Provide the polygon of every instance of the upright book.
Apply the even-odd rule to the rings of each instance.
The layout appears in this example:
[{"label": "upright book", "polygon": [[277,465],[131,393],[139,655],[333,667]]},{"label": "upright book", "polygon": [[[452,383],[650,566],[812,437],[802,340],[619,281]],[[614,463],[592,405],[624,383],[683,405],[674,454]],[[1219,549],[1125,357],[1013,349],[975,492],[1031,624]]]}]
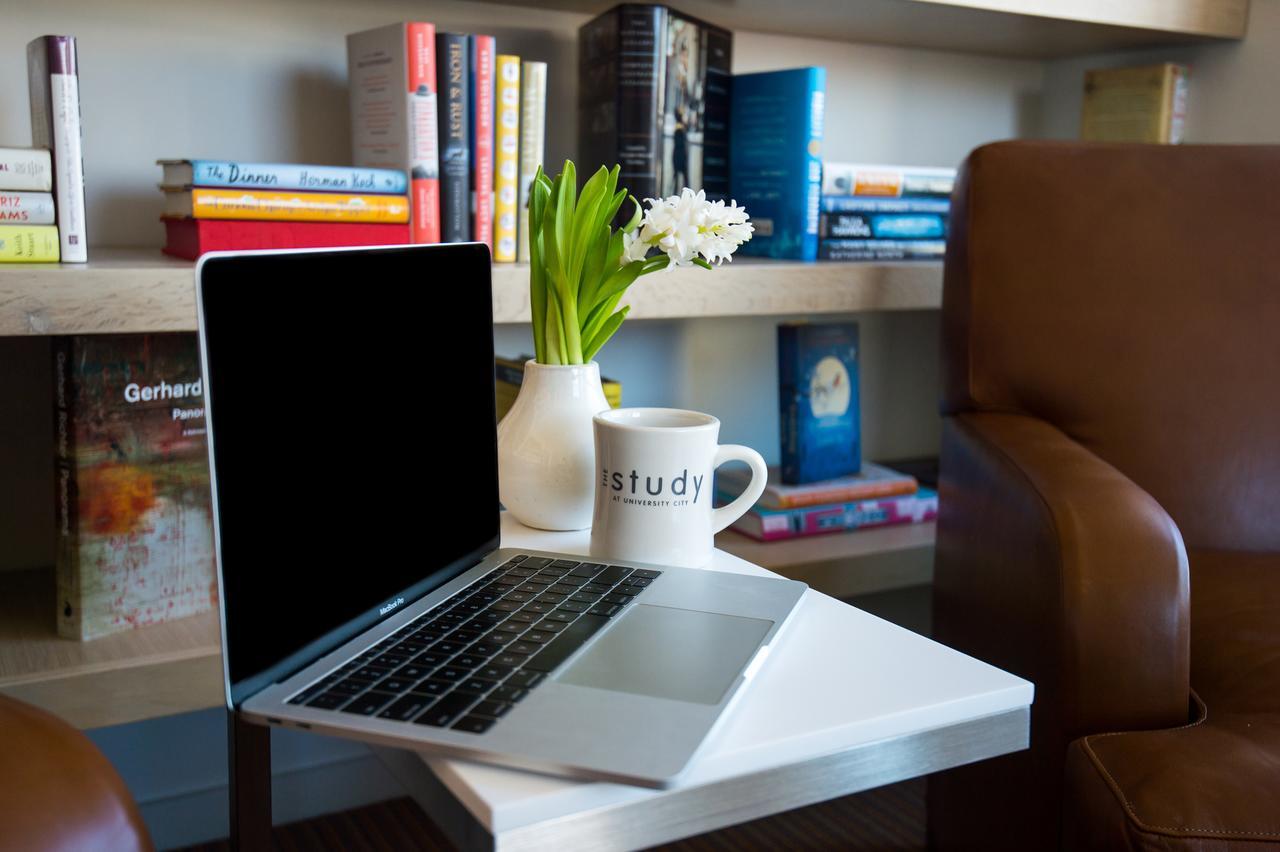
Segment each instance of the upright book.
[{"label": "upright book", "polygon": [[810,261],[817,257],[821,184],[821,151],[825,105],[825,68],[813,67],[781,71],[736,75],[733,80],[731,196],[749,212],[755,227],[752,239],[739,249],[743,254]]},{"label": "upright book", "polygon": [[0,190],[18,190],[38,192],[50,192],[53,186],[52,163],[49,150],[40,148],[14,148],[0,147]]},{"label": "upright book", "polygon": [[532,182],[538,168],[544,164],[545,152],[545,131],[547,66],[545,62],[524,61],[522,67],[519,161],[518,260],[524,264],[530,261],[528,234],[528,205]]},{"label": "upright book", "polygon": [[857,474],[861,465],[858,352],[859,348],[858,327],[855,323],[787,323],[778,326],[778,356],[782,483],[800,484]]},{"label": "upright book", "polygon": [[494,115],[496,52],[494,37],[485,35],[470,35],[469,40],[471,71],[470,87],[471,197],[471,239],[488,245],[492,254],[494,247],[493,231],[494,219]]},{"label": "upright book", "polygon": [[67,262],[87,262],[87,234],[78,66],[75,37],[50,35],[35,39],[27,45],[28,78],[33,145],[51,150],[53,178],[53,192],[55,196],[61,260]]},{"label": "upright book", "polygon": [[430,23],[414,22],[391,25],[347,36],[347,49],[353,156],[355,165],[398,170],[408,173],[409,185],[411,240],[416,243],[438,243],[441,238],[437,114],[436,43],[434,26]]},{"label": "upright book", "polygon": [[1091,70],[1086,72],[1082,107],[1081,138],[1090,141],[1178,144],[1182,142],[1185,132],[1188,74],[1188,67],[1167,62],[1148,66]]},{"label": "upright book", "polygon": [[440,201],[441,217],[441,239],[445,242],[463,242],[471,239],[470,128],[470,74],[468,37],[462,34],[439,33],[436,37],[438,59],[437,76],[440,96],[438,125],[441,191]]},{"label": "upright book", "polygon": [[519,187],[520,88],[521,67],[520,57],[511,55],[498,55],[496,59],[495,134],[495,172],[494,185],[495,207],[493,257],[496,262],[514,262],[517,258],[517,206]]},{"label": "upright book", "polygon": [[162,188],[208,187],[293,190],[337,193],[386,194],[405,195],[409,190],[404,170],[300,164],[271,164],[213,160],[168,159],[156,161],[163,169]]},{"label": "upright book", "polygon": [[660,5],[622,4],[583,25],[579,32],[579,96],[578,119],[579,150],[585,162],[622,166],[618,183],[638,198],[671,196],[686,186],[705,190],[711,198],[725,198],[729,192],[729,124],[732,51],[731,32]]},{"label": "upright book", "polygon": [[206,611],[216,604],[215,563],[204,403],[196,334],[75,335],[54,339],[56,571],[58,633],[67,638],[86,639]]}]

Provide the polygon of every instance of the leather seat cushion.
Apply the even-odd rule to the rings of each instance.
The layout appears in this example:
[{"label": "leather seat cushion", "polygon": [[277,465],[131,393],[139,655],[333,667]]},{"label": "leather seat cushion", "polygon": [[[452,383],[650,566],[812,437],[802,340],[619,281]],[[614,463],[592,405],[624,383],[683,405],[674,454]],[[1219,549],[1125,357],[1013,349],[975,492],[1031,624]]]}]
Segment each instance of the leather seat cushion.
[{"label": "leather seat cushion", "polygon": [[1135,850],[1214,850],[1280,846],[1280,717],[1270,713],[1215,714],[1210,707],[1205,718],[1181,728],[1088,736],[1070,744],[1066,773],[1064,828],[1067,849],[1120,848]]}]

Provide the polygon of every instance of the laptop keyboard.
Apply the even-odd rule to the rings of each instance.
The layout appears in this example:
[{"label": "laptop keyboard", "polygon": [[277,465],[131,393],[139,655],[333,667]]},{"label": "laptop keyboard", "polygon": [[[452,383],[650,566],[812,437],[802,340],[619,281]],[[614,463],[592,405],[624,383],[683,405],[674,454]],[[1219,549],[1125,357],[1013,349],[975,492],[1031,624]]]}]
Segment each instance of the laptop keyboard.
[{"label": "laptop keyboard", "polygon": [[563,559],[519,555],[321,678],[287,700],[292,704],[476,733],[484,733],[646,588],[662,572]]}]

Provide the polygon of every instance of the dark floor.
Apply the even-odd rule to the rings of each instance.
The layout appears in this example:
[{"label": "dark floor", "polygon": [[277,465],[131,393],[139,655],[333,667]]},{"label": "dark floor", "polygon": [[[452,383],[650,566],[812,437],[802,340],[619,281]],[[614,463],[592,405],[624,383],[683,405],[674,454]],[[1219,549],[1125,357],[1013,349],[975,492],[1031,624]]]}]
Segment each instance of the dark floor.
[{"label": "dark floor", "polygon": [[[743,852],[747,850],[838,850],[842,852],[916,852],[925,848],[924,779],[916,779],[656,847],[664,852]],[[403,798],[277,827],[274,831],[275,848],[281,852],[312,852],[316,850],[351,850],[355,852],[389,852],[401,850],[422,850],[426,852],[450,852],[455,848],[421,809],[410,798]],[[225,841],[192,847],[187,852],[223,852],[230,847]]]}]

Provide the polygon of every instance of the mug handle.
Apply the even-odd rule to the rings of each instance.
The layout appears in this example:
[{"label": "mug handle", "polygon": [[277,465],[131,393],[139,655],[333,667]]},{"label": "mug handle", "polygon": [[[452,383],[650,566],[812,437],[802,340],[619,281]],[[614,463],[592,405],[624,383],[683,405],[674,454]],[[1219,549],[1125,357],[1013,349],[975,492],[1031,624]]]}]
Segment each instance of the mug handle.
[{"label": "mug handle", "polygon": [[740,445],[721,445],[717,447],[712,466],[713,471],[728,461],[743,461],[752,468],[752,476],[745,491],[727,506],[712,509],[712,534],[722,531],[754,505],[764,491],[767,481],[767,468],[763,458],[756,450]]}]

